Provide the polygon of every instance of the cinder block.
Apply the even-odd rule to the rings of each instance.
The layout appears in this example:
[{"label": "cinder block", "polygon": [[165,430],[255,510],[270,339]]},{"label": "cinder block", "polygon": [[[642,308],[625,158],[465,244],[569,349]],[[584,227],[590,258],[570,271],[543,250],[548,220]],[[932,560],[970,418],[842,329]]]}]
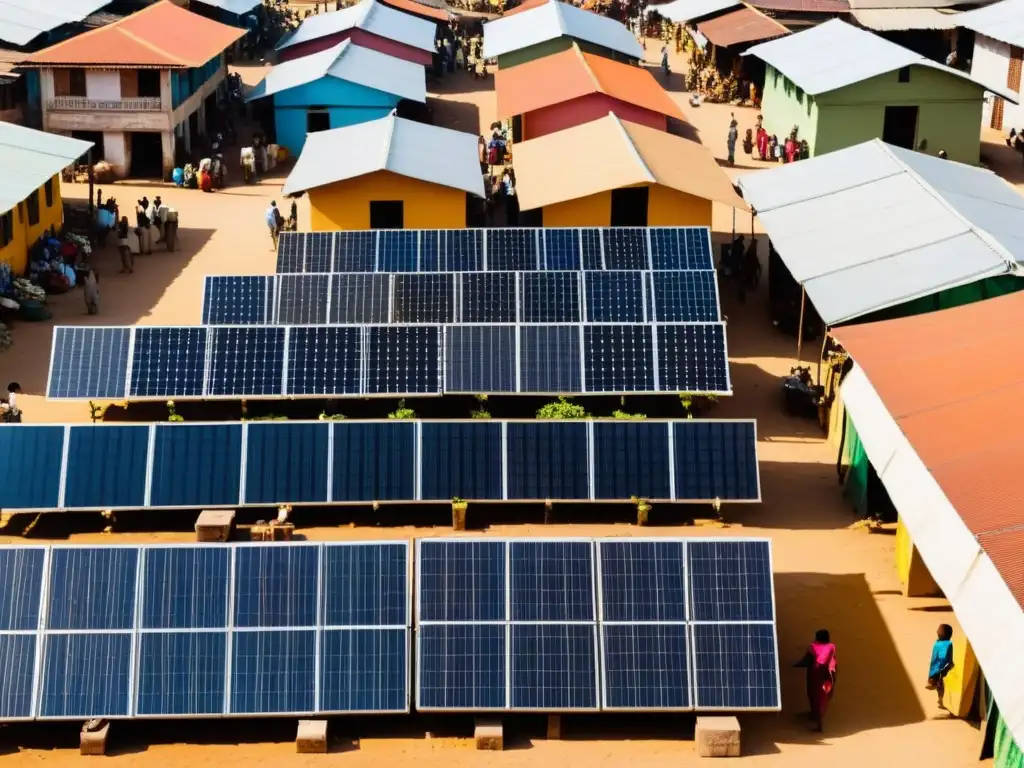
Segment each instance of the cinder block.
[{"label": "cinder block", "polygon": [[548,715],[547,720],[547,740],[560,740],[562,736],[562,723],[560,715]]},{"label": "cinder block", "polygon": [[300,720],[298,726],[296,744],[297,753],[310,754],[322,754],[327,752],[327,720]]},{"label": "cinder block", "polygon": [[229,540],[234,524],[235,510],[203,510],[195,522],[196,541],[201,542],[224,542]]},{"label": "cinder block", "polygon": [[88,756],[104,756],[106,752],[107,741],[109,730],[109,722],[92,720],[85,723],[80,734],[80,754]]},{"label": "cinder block", "polygon": [[715,717],[698,717],[696,721],[696,728],[695,733],[698,756],[703,757],[739,757],[741,753],[740,726],[736,717],[730,716],[719,716]]},{"label": "cinder block", "polygon": [[489,719],[481,718],[476,720],[475,725],[475,742],[477,750],[503,751],[503,725],[501,719]]}]

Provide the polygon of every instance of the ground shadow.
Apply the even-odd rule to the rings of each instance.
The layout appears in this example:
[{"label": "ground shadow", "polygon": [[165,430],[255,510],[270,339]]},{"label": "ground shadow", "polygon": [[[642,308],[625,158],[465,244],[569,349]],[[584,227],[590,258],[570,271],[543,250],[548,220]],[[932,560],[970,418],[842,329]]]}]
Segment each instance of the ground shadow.
[{"label": "ground shadow", "polygon": [[981,146],[981,155],[982,161],[1001,177],[1011,184],[1024,184],[1024,160],[1021,153],[1003,142],[999,143],[995,141],[983,140]]},{"label": "ground shadow", "polygon": [[699,143],[702,143],[699,129],[690,122],[670,117],[667,124],[668,133]]},{"label": "ground shadow", "polygon": [[467,70],[458,70],[444,73],[440,78],[432,78],[428,84],[428,91],[431,96],[437,95],[442,96],[481,92],[493,92],[495,88],[494,72],[496,68],[492,65],[488,69],[487,75],[482,78],[476,77]]},{"label": "ground shadow", "polygon": [[433,124],[439,126],[472,134],[480,135],[482,128],[479,108],[475,103],[432,97],[428,97],[428,105],[431,109],[433,114]]}]

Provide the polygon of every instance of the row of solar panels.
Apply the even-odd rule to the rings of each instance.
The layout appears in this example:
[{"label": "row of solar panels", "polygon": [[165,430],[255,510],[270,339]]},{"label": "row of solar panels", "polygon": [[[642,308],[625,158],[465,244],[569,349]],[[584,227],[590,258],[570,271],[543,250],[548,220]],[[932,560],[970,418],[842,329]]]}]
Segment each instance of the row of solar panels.
[{"label": "row of solar panels", "polygon": [[484,501],[521,500],[627,500],[634,497],[689,502],[760,500],[755,421],[461,421],[300,421],[71,425],[13,425],[0,427],[0,510],[188,508],[388,502],[443,501],[456,497]]},{"label": "row of solar panels", "polygon": [[450,393],[609,394],[656,393],[731,394],[724,326],[721,322],[685,324],[641,324],[329,326],[56,327],[46,395],[52,399],[197,399],[263,397],[408,396]]},{"label": "row of solar panels", "polygon": [[720,320],[718,289],[714,271],[689,271],[517,272],[472,272],[420,274],[350,273],[261,276],[207,276],[205,283],[202,317],[204,325],[265,324],[296,325],[327,324],[631,322],[708,322]]},{"label": "row of solar panels", "polygon": [[[419,539],[414,569],[409,542],[313,543],[120,547],[12,547],[0,549],[0,569],[6,575],[0,610],[0,720],[409,712],[414,688],[417,710],[778,710],[780,705],[770,542],[750,539]],[[415,687],[411,626],[415,631]]]},{"label": "row of solar panels", "polygon": [[500,228],[447,230],[376,230],[300,233],[283,233],[279,239],[277,273],[332,272],[411,272],[521,270],[637,270],[714,269],[708,227],[652,228],[597,228],[563,229]]}]

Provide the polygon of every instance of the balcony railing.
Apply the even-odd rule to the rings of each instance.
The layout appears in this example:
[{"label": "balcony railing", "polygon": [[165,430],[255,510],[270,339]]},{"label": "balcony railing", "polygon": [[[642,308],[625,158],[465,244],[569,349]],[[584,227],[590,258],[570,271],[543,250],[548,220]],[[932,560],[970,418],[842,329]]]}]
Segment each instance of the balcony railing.
[{"label": "balcony railing", "polygon": [[163,110],[161,97],[141,97],[121,99],[96,99],[85,97],[61,96],[48,100],[47,105],[48,110],[65,111],[111,111],[134,112],[151,112]]}]

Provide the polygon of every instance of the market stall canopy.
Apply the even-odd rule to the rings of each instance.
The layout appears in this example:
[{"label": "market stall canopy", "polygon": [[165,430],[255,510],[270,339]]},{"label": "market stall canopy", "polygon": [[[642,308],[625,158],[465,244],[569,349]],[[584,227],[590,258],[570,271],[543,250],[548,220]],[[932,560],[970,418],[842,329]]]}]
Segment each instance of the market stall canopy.
[{"label": "market stall canopy", "polygon": [[776,38],[790,34],[790,30],[772,18],[749,6],[744,6],[711,19],[697,23],[697,30],[708,40],[717,46],[727,47]]},{"label": "market stall canopy", "polygon": [[1003,0],[992,5],[963,13],[957,16],[957,25],[1014,46],[1024,47],[1024,0]]},{"label": "market stall canopy", "polygon": [[863,446],[930,573],[950,604],[981,665],[1003,718],[1019,744],[1024,744],[1024,661],[1019,649],[1024,627],[1024,489],[1019,477],[1024,455],[1024,365],[1020,356],[1020,329],[1024,322],[1024,293],[1017,293],[923,315],[837,329],[835,335],[857,364],[841,385],[841,398]]},{"label": "market stall canopy", "polygon": [[262,4],[262,0],[193,0],[193,1],[240,16],[248,13]]},{"label": "market stall canopy", "polygon": [[0,213],[11,210],[63,169],[74,162],[92,147],[93,143],[35,130],[6,122],[0,122],[0,168],[4,169],[0,176]]},{"label": "market stall canopy", "polygon": [[[514,147],[514,165],[521,210],[529,210],[635,184],[657,184],[700,198],[744,209],[749,207],[736,193],[726,173],[717,163],[707,148],[696,142],[655,129],[621,120],[612,113],[607,117],[520,143]],[[579,163],[580,154],[599,156],[599,162]]]},{"label": "market stall canopy", "polygon": [[741,7],[743,3],[738,0],[674,0],[663,5],[651,6],[650,10],[655,11],[662,16],[675,23],[685,23],[708,16],[720,13],[724,11]]},{"label": "market stall canopy", "polygon": [[25,46],[40,35],[66,24],[81,22],[87,17],[110,3],[112,0],[46,0],[42,3],[37,0],[3,0],[0,4],[0,40],[14,46]]},{"label": "market stall canopy", "polygon": [[738,182],[745,199],[752,205],[784,264],[806,291],[825,324],[830,326],[943,290],[1014,272],[1024,260],[1024,198],[993,172],[872,141],[779,168],[740,176]]},{"label": "market stall canopy", "polygon": [[339,79],[379,91],[422,103],[426,103],[426,74],[422,65],[358,46],[347,40],[334,47],[311,55],[284,62],[273,67],[264,79],[247,96],[246,101],[256,100],[327,77]]},{"label": "market stall canopy", "polygon": [[944,12],[934,8],[884,8],[882,9],[864,9],[850,11],[853,18],[864,27],[876,31],[935,30],[955,29],[959,24],[959,14],[955,12]]},{"label": "market stall canopy", "polygon": [[643,49],[632,33],[618,21],[554,0],[540,6],[510,17],[490,21],[484,25],[484,57],[491,58],[566,36],[594,44],[638,60],[644,57]]},{"label": "market stall canopy", "polygon": [[283,194],[292,194],[381,171],[387,171],[406,177],[457,189],[482,197],[485,193],[479,162],[477,136],[431,125],[410,121],[393,115],[381,119],[325,131],[309,134],[300,157],[284,185]]},{"label": "market stall canopy", "polygon": [[296,45],[354,29],[359,29],[380,37],[433,53],[435,49],[435,25],[428,21],[396,10],[374,0],[363,0],[357,4],[342,10],[311,16],[305,19],[291,35],[287,36],[275,47],[277,51]]}]

